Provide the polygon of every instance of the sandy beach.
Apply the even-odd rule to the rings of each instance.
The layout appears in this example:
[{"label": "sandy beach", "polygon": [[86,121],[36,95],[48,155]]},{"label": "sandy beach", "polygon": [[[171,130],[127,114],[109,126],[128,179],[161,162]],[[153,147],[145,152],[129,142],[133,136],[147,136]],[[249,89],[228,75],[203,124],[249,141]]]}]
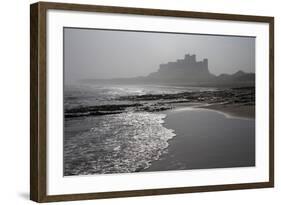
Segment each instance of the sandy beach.
[{"label": "sandy beach", "polygon": [[[190,169],[224,168],[235,167],[246,167],[255,166],[255,131],[254,106],[240,106],[236,105],[226,106],[213,105],[202,108],[182,108],[166,111],[167,116],[165,120],[164,126],[169,129],[173,129],[176,136],[169,141],[169,146],[166,151],[166,153],[161,156],[159,160],[153,162],[149,168],[144,170],[145,171],[181,170]],[[223,112],[230,116],[227,117]]]}]

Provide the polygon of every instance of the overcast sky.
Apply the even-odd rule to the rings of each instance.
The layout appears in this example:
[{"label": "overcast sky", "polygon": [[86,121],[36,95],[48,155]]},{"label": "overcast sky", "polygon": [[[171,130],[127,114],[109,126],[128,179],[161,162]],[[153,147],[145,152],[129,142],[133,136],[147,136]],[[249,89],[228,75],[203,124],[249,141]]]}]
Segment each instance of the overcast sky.
[{"label": "overcast sky", "polygon": [[197,60],[201,61],[204,57],[209,59],[209,68],[210,72],[217,75],[223,73],[233,73],[239,70],[247,72],[255,72],[255,38],[251,37],[215,36],[207,35],[185,34],[161,33],[122,31],[117,31],[86,29],[64,28],[64,70],[66,83],[72,83],[79,79],[92,78],[106,78],[127,77],[144,76],[159,69],[159,64],[179,59],[183,59],[185,54],[196,54]]}]

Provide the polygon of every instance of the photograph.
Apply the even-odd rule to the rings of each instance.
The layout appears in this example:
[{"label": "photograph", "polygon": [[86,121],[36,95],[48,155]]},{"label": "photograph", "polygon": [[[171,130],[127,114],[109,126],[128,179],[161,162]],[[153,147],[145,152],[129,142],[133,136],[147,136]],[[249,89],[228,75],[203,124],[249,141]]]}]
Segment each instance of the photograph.
[{"label": "photograph", "polygon": [[223,35],[130,30],[120,30],[93,28],[63,27],[63,176],[75,176],[105,174],[117,174],[147,172],[176,171],[203,169],[220,169],[240,167],[256,167],[255,126],[255,86],[256,36]]}]

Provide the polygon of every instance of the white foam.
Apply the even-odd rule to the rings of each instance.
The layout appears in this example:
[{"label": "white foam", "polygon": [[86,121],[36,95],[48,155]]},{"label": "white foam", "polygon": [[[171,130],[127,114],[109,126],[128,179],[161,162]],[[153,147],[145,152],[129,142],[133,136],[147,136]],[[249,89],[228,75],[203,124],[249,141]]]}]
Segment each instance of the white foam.
[{"label": "white foam", "polygon": [[[158,159],[169,145],[167,141],[175,136],[172,129],[168,129],[162,126],[166,114],[141,112],[131,112],[120,114],[91,118],[94,127],[83,133],[65,140],[65,175],[85,175],[99,173],[126,173],[133,172],[147,168],[151,162]],[[70,127],[65,129],[71,129],[71,125]]]}]

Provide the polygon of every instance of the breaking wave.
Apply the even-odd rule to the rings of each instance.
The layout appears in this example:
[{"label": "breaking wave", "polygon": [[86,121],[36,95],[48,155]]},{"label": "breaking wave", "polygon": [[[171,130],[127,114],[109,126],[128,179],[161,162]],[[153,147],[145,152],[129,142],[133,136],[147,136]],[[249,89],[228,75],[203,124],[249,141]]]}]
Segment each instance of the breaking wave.
[{"label": "breaking wave", "polygon": [[[77,175],[85,175],[99,173],[127,173],[140,171],[150,166],[151,162],[158,159],[165,151],[168,146],[168,140],[173,138],[175,135],[173,130],[165,128],[162,124],[164,123],[165,114],[161,113],[133,112],[102,116],[89,117],[83,120],[67,120],[65,126],[64,149],[64,176]],[[77,131],[76,127],[79,127],[80,131]]]}]

